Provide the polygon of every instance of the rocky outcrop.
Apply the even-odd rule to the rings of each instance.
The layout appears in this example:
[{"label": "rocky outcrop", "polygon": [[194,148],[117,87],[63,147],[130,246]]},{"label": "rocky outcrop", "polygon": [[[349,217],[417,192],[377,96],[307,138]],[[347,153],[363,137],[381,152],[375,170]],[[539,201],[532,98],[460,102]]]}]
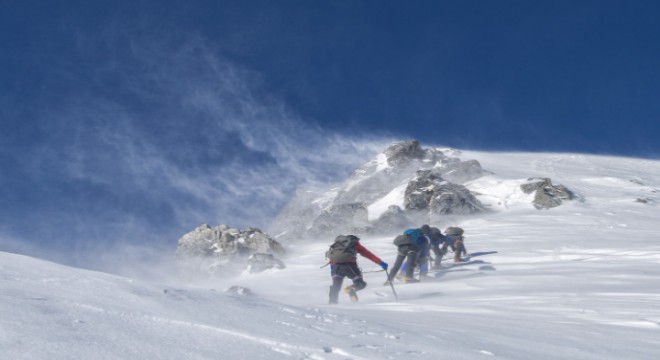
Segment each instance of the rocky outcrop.
[{"label": "rocky outcrop", "polygon": [[485,211],[485,208],[481,202],[465,187],[461,185],[449,183],[447,183],[440,186],[436,189],[429,205],[431,213],[437,215],[466,215]]},{"label": "rocky outcrop", "polygon": [[176,254],[177,261],[179,268],[186,277],[227,275],[242,271],[250,268],[249,258],[253,255],[258,254],[271,255],[274,259],[274,255],[285,255],[285,249],[275,240],[257,228],[249,228],[243,231],[223,225],[213,227],[203,224],[179,239]]},{"label": "rocky outcrop", "polygon": [[443,179],[438,173],[429,170],[417,171],[416,178],[410,181],[405,191],[405,196],[404,203],[406,209],[415,211],[428,210],[433,214],[440,215],[446,215],[450,214],[463,215],[479,212],[485,209],[481,203],[468,189],[461,185],[450,183]]},{"label": "rocky outcrop", "polygon": [[420,144],[417,140],[410,140],[397,143],[392,145],[385,150],[384,153],[386,155],[388,164],[393,167],[397,167],[409,164],[413,160],[422,160],[427,154],[427,152],[423,150]]},{"label": "rocky outcrop", "polygon": [[529,178],[526,183],[520,185],[522,191],[527,194],[535,193],[533,204],[536,209],[547,209],[559,206],[562,204],[564,200],[572,200],[576,198],[574,193],[562,185],[553,185],[550,178]]}]

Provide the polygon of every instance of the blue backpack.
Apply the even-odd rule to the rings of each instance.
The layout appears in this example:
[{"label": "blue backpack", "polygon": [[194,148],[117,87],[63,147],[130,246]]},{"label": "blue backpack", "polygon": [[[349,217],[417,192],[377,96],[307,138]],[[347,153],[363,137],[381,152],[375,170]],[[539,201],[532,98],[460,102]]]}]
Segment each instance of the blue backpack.
[{"label": "blue backpack", "polygon": [[423,235],[420,229],[406,229],[403,234],[408,236],[412,238],[413,240],[413,241],[417,242],[418,238]]}]

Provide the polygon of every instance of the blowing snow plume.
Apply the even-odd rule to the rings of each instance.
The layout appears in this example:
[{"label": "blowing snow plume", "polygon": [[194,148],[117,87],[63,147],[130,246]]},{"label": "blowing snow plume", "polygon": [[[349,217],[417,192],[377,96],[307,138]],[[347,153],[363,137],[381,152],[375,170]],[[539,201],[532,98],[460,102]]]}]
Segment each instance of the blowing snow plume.
[{"label": "blowing snow plume", "polygon": [[[345,176],[361,162],[383,148],[386,141],[359,135],[350,136],[328,131],[303,120],[261,86],[259,75],[226,60],[201,37],[186,37],[184,41],[157,40],[153,37],[135,38],[130,30],[107,31],[103,42],[81,35],[77,45],[78,56],[95,60],[90,65],[76,71],[50,74],[72,91],[61,94],[57,104],[24,112],[35,130],[28,148],[4,147],[3,157],[22,159],[11,163],[11,171],[22,173],[26,181],[19,183],[2,176],[2,197],[10,200],[11,207],[4,208],[1,214],[6,220],[3,232],[32,246],[31,256],[62,259],[57,253],[63,253],[67,263],[98,268],[97,254],[121,244],[150,247],[154,258],[175,252],[177,238],[202,223],[225,224],[236,227],[266,227],[297,188],[336,181]],[[103,269],[118,271],[109,264]]]}]

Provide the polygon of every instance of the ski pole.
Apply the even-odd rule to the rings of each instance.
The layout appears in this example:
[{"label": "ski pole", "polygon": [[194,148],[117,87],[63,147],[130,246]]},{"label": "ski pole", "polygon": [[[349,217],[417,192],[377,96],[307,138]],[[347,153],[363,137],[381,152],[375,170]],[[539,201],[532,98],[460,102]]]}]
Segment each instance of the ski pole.
[{"label": "ski pole", "polygon": [[398,302],[398,297],[396,292],[394,288],[392,279],[390,277],[389,273],[385,268],[384,271],[385,271],[387,276],[388,282],[390,285],[395,298]]}]

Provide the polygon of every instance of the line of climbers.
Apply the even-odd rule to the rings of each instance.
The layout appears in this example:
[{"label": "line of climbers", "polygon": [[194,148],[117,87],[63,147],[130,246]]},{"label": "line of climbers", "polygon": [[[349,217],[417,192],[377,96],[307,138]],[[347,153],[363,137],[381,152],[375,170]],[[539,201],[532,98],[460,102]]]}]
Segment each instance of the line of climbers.
[{"label": "line of climbers", "polygon": [[[404,283],[419,282],[413,275],[416,267],[419,267],[420,277],[426,277],[429,270],[429,262],[432,261],[434,270],[440,269],[443,256],[447,253],[449,247],[454,253],[454,262],[461,262],[465,260],[460,255],[467,255],[467,251],[464,244],[463,229],[459,227],[450,227],[445,230],[446,236],[436,227],[431,227],[425,224],[419,228],[409,229],[403,232],[403,234],[396,237],[393,242],[397,247],[397,257],[393,266],[389,274],[389,278],[385,285],[395,279],[399,270],[406,274],[400,278]],[[429,255],[432,249],[435,256],[434,259]]]},{"label": "line of climbers", "polygon": [[[467,251],[464,244],[463,229],[456,227],[450,227],[445,230],[445,235],[437,228],[425,224],[418,228],[408,229],[394,239],[393,243],[397,246],[397,255],[394,265],[389,273],[385,285],[391,284],[400,270],[406,274],[400,278],[404,283],[419,282],[414,276],[414,271],[418,266],[421,277],[427,276],[429,269],[429,261],[433,262],[433,269],[440,269],[442,257],[446,254],[450,247],[454,253],[454,262],[464,261],[461,255],[467,256]],[[359,242],[359,238],[354,235],[339,235],[326,253],[326,257],[331,270],[332,284],[329,290],[329,304],[338,304],[338,297],[345,276],[351,280],[353,284],[343,289],[354,303],[358,300],[357,291],[364,289],[367,285],[357,264],[357,254],[367,258],[380,266],[387,272],[388,264],[372,253]],[[434,258],[430,256],[431,249],[434,254]]]}]

